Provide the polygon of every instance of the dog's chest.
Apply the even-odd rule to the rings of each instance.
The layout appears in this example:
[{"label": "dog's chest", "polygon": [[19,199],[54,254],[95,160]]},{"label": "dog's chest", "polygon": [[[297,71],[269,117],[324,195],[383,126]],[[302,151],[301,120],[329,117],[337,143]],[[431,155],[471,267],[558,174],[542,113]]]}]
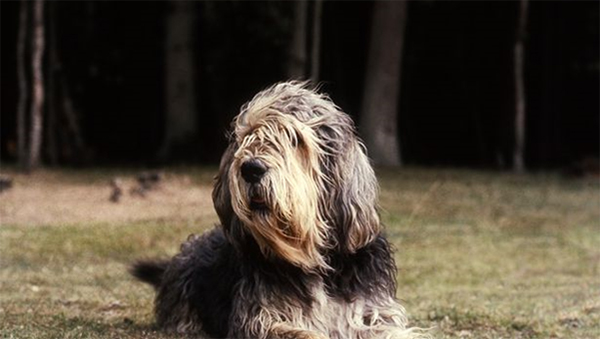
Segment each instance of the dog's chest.
[{"label": "dog's chest", "polygon": [[323,334],[332,339],[358,339],[388,337],[404,338],[406,334],[406,319],[403,308],[392,298],[388,296],[373,296],[369,299],[360,297],[349,303],[342,298],[329,296],[320,286],[313,289],[315,298],[314,302],[309,310],[303,310],[299,308],[288,308],[287,311],[293,311],[285,316],[293,327],[305,329]]},{"label": "dog's chest", "polygon": [[315,301],[315,304],[311,314],[308,314],[304,319],[307,328],[316,330],[321,333],[326,333],[332,339],[358,338],[357,332],[363,322],[362,318],[363,308],[361,305],[364,301],[356,301],[352,303],[348,303],[343,300],[329,297],[321,290]]},{"label": "dog's chest", "polygon": [[292,326],[317,332],[321,334],[326,334],[328,338],[335,339],[363,338],[364,333],[369,327],[367,323],[372,307],[368,302],[363,299],[358,299],[350,303],[346,302],[345,300],[327,295],[323,286],[313,286],[314,301],[309,309],[304,309],[291,307],[286,309],[292,313],[282,317],[289,319]]}]

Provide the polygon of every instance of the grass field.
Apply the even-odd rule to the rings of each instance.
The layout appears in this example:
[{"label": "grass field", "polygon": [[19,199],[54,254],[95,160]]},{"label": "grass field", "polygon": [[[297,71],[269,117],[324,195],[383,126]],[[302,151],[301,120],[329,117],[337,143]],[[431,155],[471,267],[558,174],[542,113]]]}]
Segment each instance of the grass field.
[{"label": "grass field", "polygon": [[[389,237],[395,246],[399,275],[398,296],[406,307],[413,325],[432,328],[436,338],[600,338],[600,188],[597,178],[568,180],[552,175],[514,175],[477,171],[405,169],[379,171],[382,213]],[[171,338],[153,327],[152,303],[153,291],[149,287],[136,282],[127,273],[127,265],[137,258],[173,255],[181,242],[191,233],[198,233],[213,226],[216,221],[210,198],[212,169],[193,168],[168,170],[161,187],[143,198],[125,194],[119,205],[109,202],[109,180],[119,174],[126,187],[133,187],[135,171],[97,170],[44,170],[29,176],[20,175],[9,169],[3,169],[1,174],[13,177],[14,187],[0,195],[0,338]]]}]

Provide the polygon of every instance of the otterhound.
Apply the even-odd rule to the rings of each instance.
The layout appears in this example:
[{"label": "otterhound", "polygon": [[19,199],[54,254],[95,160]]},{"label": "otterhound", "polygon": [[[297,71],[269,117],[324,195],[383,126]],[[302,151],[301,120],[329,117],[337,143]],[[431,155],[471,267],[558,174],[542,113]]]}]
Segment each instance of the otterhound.
[{"label": "otterhound", "polygon": [[201,236],[191,236],[181,247],[181,252],[169,261],[142,261],[133,266],[132,273],[140,279],[153,285],[157,291],[155,310],[158,324],[169,330],[218,338],[303,339],[413,338],[422,336],[420,331],[408,327],[404,309],[396,300],[395,265],[390,245],[383,235],[377,208],[378,185],[363,145],[357,137],[352,120],[327,97],[307,88],[303,83],[289,82],[278,84],[256,95],[233,121],[229,146],[222,158],[213,193],[213,200],[221,225]]}]

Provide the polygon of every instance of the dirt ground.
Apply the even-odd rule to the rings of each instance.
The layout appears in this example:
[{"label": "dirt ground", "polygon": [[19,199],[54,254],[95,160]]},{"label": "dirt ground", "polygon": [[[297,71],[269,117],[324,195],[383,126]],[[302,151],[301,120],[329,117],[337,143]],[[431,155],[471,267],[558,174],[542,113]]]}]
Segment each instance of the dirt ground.
[{"label": "dirt ground", "polygon": [[[137,172],[113,177],[105,175],[98,177],[92,177],[88,180],[77,179],[77,175],[72,179],[53,171],[40,171],[30,175],[19,174],[11,170],[8,175],[13,179],[13,187],[0,194],[0,224],[23,225],[33,226],[57,224],[69,224],[92,225],[99,222],[133,222],[145,220],[170,219],[180,219],[193,220],[214,218],[211,196],[211,185],[194,184],[188,175],[162,174],[162,179],[158,185],[141,196],[138,192],[140,186],[136,179]],[[110,183],[114,178],[118,180],[122,193],[118,203],[110,201],[113,189]]]}]

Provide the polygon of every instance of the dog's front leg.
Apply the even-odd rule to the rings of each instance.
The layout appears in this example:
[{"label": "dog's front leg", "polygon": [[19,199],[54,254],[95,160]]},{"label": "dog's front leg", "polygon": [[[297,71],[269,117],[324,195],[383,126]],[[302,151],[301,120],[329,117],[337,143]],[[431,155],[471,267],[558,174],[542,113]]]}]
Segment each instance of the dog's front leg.
[{"label": "dog's front leg", "polygon": [[327,336],[317,332],[307,330],[299,329],[289,325],[283,324],[277,324],[270,328],[267,334],[267,339],[328,339]]}]

